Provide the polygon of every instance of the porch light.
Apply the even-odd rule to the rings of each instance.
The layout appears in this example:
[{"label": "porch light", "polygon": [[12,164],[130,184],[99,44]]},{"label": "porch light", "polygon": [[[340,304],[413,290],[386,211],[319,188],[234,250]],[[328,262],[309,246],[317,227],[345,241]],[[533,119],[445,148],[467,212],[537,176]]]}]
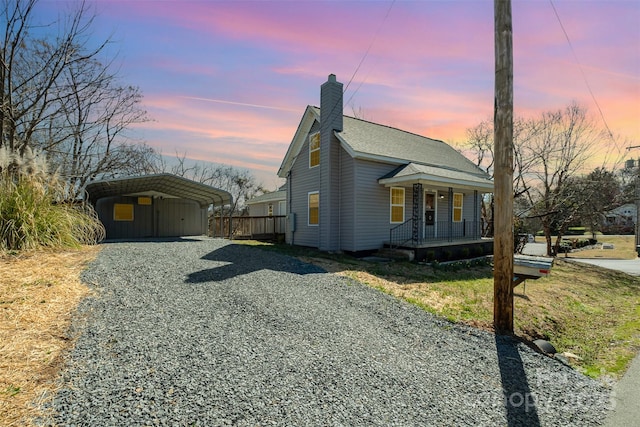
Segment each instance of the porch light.
[{"label": "porch light", "polygon": [[446,197],[442,194],[440,194],[439,198],[442,199],[444,199]]}]

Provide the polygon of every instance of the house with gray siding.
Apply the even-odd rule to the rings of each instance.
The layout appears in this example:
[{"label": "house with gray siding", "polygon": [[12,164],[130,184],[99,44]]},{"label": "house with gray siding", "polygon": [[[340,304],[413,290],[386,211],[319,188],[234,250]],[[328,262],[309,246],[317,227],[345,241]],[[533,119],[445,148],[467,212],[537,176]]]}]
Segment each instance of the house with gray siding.
[{"label": "house with gray siding", "polygon": [[275,191],[270,192],[254,197],[246,202],[249,216],[247,217],[236,218],[236,222],[239,226],[239,233],[238,238],[246,237],[254,239],[280,239],[284,236],[286,225],[286,217],[287,213],[286,204],[286,191],[284,186]]},{"label": "house with gray siding", "polygon": [[484,251],[491,250],[491,242],[482,239],[481,206],[483,195],[493,192],[493,182],[487,174],[446,143],[391,127],[343,115],[343,85],[331,74],[321,87],[320,107],[307,106],[278,172],[279,177],[285,178],[287,218],[286,243],[317,248],[324,251],[369,252],[388,246],[422,249],[423,256],[426,249],[484,243]]},{"label": "house with gray siding", "polygon": [[246,202],[247,207],[248,205],[249,216],[255,217],[264,216],[284,216],[287,214],[286,205],[286,190],[284,185],[276,191],[264,193],[264,194],[254,197]]}]

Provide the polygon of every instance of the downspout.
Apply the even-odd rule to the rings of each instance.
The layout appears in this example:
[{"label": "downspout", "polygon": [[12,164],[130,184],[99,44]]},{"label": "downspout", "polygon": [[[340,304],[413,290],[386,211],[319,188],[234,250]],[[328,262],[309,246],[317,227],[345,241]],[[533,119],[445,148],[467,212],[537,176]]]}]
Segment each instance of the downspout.
[{"label": "downspout", "polygon": [[339,168],[338,181],[338,228],[337,226],[338,234],[338,251],[342,253],[342,246],[341,241],[342,233],[341,224],[342,214],[341,205],[341,201],[342,185],[341,187],[342,179],[342,153],[343,151],[339,143],[338,145],[338,164]]}]

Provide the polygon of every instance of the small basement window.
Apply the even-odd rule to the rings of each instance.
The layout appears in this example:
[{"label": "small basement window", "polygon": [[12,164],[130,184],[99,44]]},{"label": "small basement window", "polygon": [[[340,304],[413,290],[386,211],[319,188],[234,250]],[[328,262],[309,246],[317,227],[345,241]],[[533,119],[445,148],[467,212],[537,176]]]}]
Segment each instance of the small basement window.
[{"label": "small basement window", "polygon": [[134,204],[126,204],[114,203],[114,221],[134,221]]}]

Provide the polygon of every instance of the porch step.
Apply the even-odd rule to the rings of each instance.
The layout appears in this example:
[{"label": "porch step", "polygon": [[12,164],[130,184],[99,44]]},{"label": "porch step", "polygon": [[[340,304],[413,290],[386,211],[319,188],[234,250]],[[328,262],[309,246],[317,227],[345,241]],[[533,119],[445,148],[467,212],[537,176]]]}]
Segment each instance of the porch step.
[{"label": "porch step", "polygon": [[395,249],[387,248],[379,249],[375,256],[386,258],[397,260],[409,261],[413,261],[415,258],[415,251],[408,249],[403,249],[393,248]]}]

